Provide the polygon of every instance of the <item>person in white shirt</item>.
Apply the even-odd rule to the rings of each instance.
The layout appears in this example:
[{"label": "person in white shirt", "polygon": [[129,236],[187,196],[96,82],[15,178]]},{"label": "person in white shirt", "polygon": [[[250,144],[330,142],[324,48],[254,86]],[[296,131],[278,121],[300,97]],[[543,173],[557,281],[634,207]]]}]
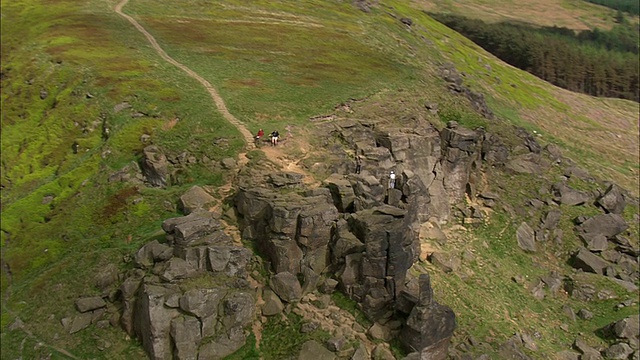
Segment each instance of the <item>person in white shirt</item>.
[{"label": "person in white shirt", "polygon": [[390,173],[389,188],[391,189],[395,188],[395,185],[396,175],[393,170]]}]

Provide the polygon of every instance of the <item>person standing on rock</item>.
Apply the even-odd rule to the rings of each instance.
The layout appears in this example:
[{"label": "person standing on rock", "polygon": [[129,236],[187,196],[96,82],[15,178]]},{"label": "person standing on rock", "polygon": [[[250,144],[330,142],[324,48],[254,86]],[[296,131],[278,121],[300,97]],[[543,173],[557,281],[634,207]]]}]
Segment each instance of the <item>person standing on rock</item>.
[{"label": "person standing on rock", "polygon": [[360,174],[361,170],[361,161],[362,163],[361,155],[357,154],[359,155],[356,155],[356,174]]},{"label": "person standing on rock", "polygon": [[272,146],[277,146],[278,143],[279,133],[277,130],[274,130],[271,134],[271,142]]},{"label": "person standing on rock", "polygon": [[396,175],[393,170],[390,172],[389,179],[389,189],[391,189],[395,188]]}]

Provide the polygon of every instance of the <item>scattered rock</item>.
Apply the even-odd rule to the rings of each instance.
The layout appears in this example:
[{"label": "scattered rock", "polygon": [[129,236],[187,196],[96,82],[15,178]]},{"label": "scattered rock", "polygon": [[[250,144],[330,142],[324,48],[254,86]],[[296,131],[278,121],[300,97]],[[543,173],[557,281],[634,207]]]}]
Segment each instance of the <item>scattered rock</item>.
[{"label": "scattered rock", "polygon": [[534,232],[532,228],[526,223],[522,222],[518,228],[516,234],[518,245],[520,248],[528,252],[536,252],[537,250],[535,240]]},{"label": "scattered rock", "polygon": [[624,343],[617,343],[604,350],[603,354],[606,359],[617,360],[621,360],[628,359],[629,355],[631,355],[634,351],[628,344]]},{"label": "scattered rock", "polygon": [[339,352],[345,349],[345,348],[348,344],[347,340],[345,337],[341,336],[339,337],[334,337],[327,340],[326,344],[328,349],[333,352]]},{"label": "scattered rock", "polygon": [[402,18],[401,17],[400,22],[410,27],[413,24],[412,19],[408,18]]},{"label": "scattered rock", "polygon": [[628,228],[628,225],[620,214],[601,214],[587,219],[578,226],[577,229],[580,233],[587,234],[601,234],[607,238],[611,238],[621,233]]},{"label": "scattered rock", "polygon": [[69,334],[73,334],[82,330],[90,326],[93,318],[93,313],[89,311],[80,314],[73,317],[68,326],[68,330]]},{"label": "scattered rock", "polygon": [[460,257],[452,253],[447,253],[435,252],[429,256],[428,260],[443,271],[447,273],[455,271],[460,267],[461,261]]},{"label": "scattered rock", "polygon": [[164,187],[168,185],[169,163],[166,156],[158,146],[154,145],[149,145],[143,149],[142,171],[148,183],[156,187]]},{"label": "scattered rock", "polygon": [[580,354],[573,351],[568,350],[564,350],[556,354],[557,359],[560,360],[580,360]]},{"label": "scattered rock", "polygon": [[620,320],[612,324],[612,328],[613,332],[617,338],[627,340],[632,347],[638,348],[640,334],[639,315],[635,315],[630,317]]},{"label": "scattered rock", "polygon": [[230,170],[235,168],[237,167],[237,163],[235,159],[231,158],[223,158],[220,163],[224,169]]},{"label": "scattered rock", "polygon": [[302,348],[298,356],[298,360],[306,360],[310,359],[319,360],[333,360],[337,357],[330,351],[319,343],[313,340],[309,340],[302,345]]},{"label": "scattered rock", "polygon": [[279,314],[283,311],[284,307],[283,303],[277,295],[270,289],[266,288],[263,292],[263,298],[264,304],[262,307],[262,314],[266,316],[271,316]]},{"label": "scattered rock", "polygon": [[615,184],[611,184],[607,189],[603,195],[596,200],[596,203],[604,209],[607,213],[622,214],[626,205],[625,199],[621,189]]},{"label": "scattered rock", "polygon": [[572,265],[576,268],[584,270],[584,271],[596,273],[602,275],[605,268],[610,265],[608,262],[587,250],[586,248],[580,247],[573,257]]},{"label": "scattered rock", "polygon": [[500,359],[528,360],[532,359],[524,353],[520,347],[522,346],[522,341],[520,336],[514,335],[514,336],[501,345],[499,351]]},{"label": "scattered rock", "polygon": [[552,193],[555,197],[555,199],[558,203],[573,206],[581,205],[591,200],[591,196],[584,192],[576,190],[563,183],[555,183],[552,188]]},{"label": "scattered rock", "polygon": [[300,330],[301,333],[307,333],[312,332],[318,329],[320,325],[316,322],[306,322],[302,324]]},{"label": "scattered rock", "polygon": [[593,318],[593,313],[586,309],[580,309],[577,314],[578,317],[584,320],[589,320]]},{"label": "scattered rock", "polygon": [[371,358],[373,360],[395,360],[395,358],[389,349],[385,346],[381,344],[375,347],[372,351]]},{"label": "scattered rock", "polygon": [[392,336],[391,329],[377,322],[370,328],[369,327],[368,333],[371,338],[375,340],[380,340],[387,341],[391,340]]},{"label": "scattered rock", "polygon": [[87,298],[81,298],[76,300],[75,305],[78,311],[82,313],[105,307],[107,303],[100,297],[89,297]]},{"label": "scattered rock", "polygon": [[577,350],[582,354],[581,359],[594,359],[592,360],[602,359],[602,358],[598,350],[588,345],[584,340],[580,338],[576,338],[574,342],[573,347]]},{"label": "scattered rock", "polygon": [[575,322],[576,320],[576,315],[574,311],[570,306],[565,304],[562,308],[563,313],[567,315],[569,318],[570,319]]},{"label": "scattered rock", "polygon": [[581,237],[585,243],[587,249],[593,252],[600,252],[608,249],[608,240],[605,235],[599,234],[581,234],[580,238]]}]

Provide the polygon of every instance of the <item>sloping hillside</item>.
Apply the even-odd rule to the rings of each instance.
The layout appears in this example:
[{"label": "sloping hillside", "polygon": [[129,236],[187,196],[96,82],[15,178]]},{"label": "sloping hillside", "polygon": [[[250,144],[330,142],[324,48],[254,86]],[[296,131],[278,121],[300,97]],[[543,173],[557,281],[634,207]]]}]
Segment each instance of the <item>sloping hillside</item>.
[{"label": "sloping hillside", "polygon": [[[424,14],[417,5],[399,1],[375,3],[292,1],[266,2],[226,1],[159,2],[132,0],[122,10],[139,22],[157,41],[167,54],[211,83],[226,103],[228,110],[252,132],[278,129],[287,141],[284,147],[245,154],[242,133],[225,119],[202,84],[160,57],[141,33],[114,11],[117,1],[2,1],[2,358],[123,358],[140,358],[145,352],[116,325],[70,333],[60,322],[73,316],[76,298],[103,294],[95,285],[94,275],[109,267],[121,273],[133,270],[132,256],[143,244],[164,239],[161,221],[181,215],[177,198],[194,185],[202,185],[215,200],[211,207],[228,210],[227,197],[233,192],[238,168],[234,164],[274,163],[274,168],[292,164],[323,181],[328,169],[312,165],[329,159],[328,152],[316,140],[326,135],[318,124],[330,123],[335,117],[391,121],[400,124],[415,116],[442,129],[449,120],[470,128],[481,126],[508,139],[517,139],[513,124],[535,134],[539,144],[558,144],[564,155],[599,179],[614,181],[638,197],[638,103],[571,94],[504,64]],[[603,342],[594,332],[597,327],[637,311],[637,303],[615,314],[615,299],[588,305],[600,316],[597,324],[579,324],[562,336],[545,324],[560,322],[555,312],[564,298],[535,303],[509,277],[519,275],[542,276],[579,241],[573,232],[572,216],[595,214],[596,207],[585,209],[563,208],[563,227],[569,234],[562,257],[550,249],[532,258],[519,252],[513,238],[519,223],[543,210],[519,213],[513,219],[502,209],[484,227],[450,237],[438,250],[484,253],[457,274],[441,273],[424,261],[418,266],[432,271],[436,297],[458,313],[460,334],[456,345],[476,336],[492,347],[522,329],[542,332],[546,340],[539,341],[541,351],[531,355],[546,358],[571,342],[571,337],[584,331],[590,343]],[[520,208],[540,186],[563,175],[554,173],[541,180],[495,173],[505,204]],[[145,148],[152,144],[160,147],[173,168],[165,187],[150,187],[138,170]],[[482,96],[494,119],[480,116],[468,98],[451,89],[447,76],[455,68],[466,88]],[[637,239],[637,205],[631,203],[623,216],[631,225],[629,233]],[[287,331],[269,322],[264,329],[274,348]],[[577,180],[572,186],[595,192],[603,183]],[[559,264],[560,271],[569,272],[567,264]],[[623,289],[615,288],[621,298],[627,296]],[[490,240],[500,233],[496,247]],[[268,344],[260,355],[268,358]],[[521,267],[518,275],[506,270]],[[492,298],[497,306],[486,306]]]}]

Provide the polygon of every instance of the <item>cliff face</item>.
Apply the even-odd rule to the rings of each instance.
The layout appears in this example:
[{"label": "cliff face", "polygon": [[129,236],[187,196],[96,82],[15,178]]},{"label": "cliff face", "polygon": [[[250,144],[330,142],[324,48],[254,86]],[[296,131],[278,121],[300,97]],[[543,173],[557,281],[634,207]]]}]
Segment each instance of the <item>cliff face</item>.
[{"label": "cliff face", "polygon": [[[440,132],[429,124],[408,131],[359,122],[346,121],[336,124],[330,136],[341,140],[347,149],[354,149],[361,166],[360,172],[355,174],[356,159],[328,164],[337,171],[328,177],[319,188],[305,189],[301,183],[292,185],[299,188],[297,192],[283,192],[276,186],[262,187],[248,180],[233,199],[243,238],[255,242],[258,248],[269,260],[275,273],[289,273],[301,278],[304,292],[313,291],[326,277],[338,280],[340,289],[359,303],[365,314],[373,321],[402,318],[408,336],[403,336],[407,346],[414,351],[423,351],[434,359],[444,359],[449,339],[455,327],[455,316],[450,308],[436,303],[428,294],[431,290],[428,280],[422,283],[418,292],[408,288],[408,270],[418,258],[419,246],[418,234],[421,224],[428,220],[445,222],[449,219],[451,206],[463,199],[466,193],[475,191],[484,133],[462,128],[453,123]],[[391,183],[390,173],[395,173],[395,183]]]}]

